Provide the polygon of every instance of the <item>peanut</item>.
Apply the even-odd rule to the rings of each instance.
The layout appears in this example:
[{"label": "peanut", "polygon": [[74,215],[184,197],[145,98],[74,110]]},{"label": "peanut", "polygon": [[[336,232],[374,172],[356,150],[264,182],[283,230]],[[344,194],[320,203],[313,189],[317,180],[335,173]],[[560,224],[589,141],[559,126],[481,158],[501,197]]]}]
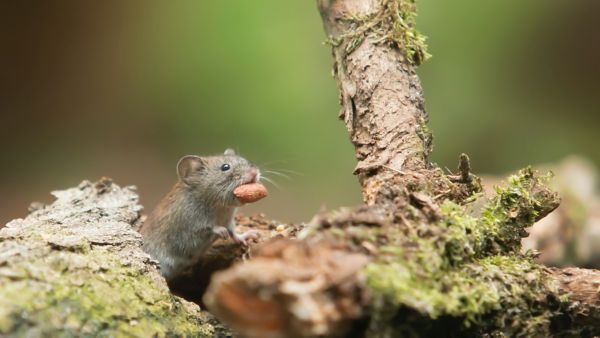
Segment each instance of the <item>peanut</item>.
[{"label": "peanut", "polygon": [[257,201],[267,196],[268,192],[265,186],[259,183],[249,183],[251,184],[246,184],[238,186],[233,192],[236,197],[240,202],[245,203],[252,203]]}]

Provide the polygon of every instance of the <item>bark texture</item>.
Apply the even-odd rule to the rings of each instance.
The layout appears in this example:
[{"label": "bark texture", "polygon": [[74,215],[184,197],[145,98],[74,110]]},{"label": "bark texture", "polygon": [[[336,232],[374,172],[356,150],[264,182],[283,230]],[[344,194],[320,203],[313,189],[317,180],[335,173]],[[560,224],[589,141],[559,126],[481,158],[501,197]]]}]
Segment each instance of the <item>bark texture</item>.
[{"label": "bark texture", "polygon": [[550,271],[554,276],[562,289],[568,294],[574,314],[574,323],[567,319],[561,323],[561,327],[567,332],[571,331],[573,336],[580,334],[583,336],[598,336],[600,332],[598,321],[600,317],[600,271],[594,270],[574,268],[555,269]]},{"label": "bark texture", "polygon": [[95,183],[85,181],[75,188],[52,192],[57,201],[47,206],[37,205],[29,217],[12,221],[0,230],[0,336],[5,337],[85,337],[114,336],[148,337],[183,336],[210,337],[228,334],[209,314],[200,310],[198,306],[172,295],[150,258],[141,249],[141,237],[132,227],[139,219],[142,208],[138,203],[138,197],[132,187],[121,188],[105,178]]},{"label": "bark texture", "polygon": [[356,151],[357,163],[355,171],[361,181],[365,202],[370,205],[389,201],[387,194],[379,199],[381,189],[396,171],[415,171],[428,167],[427,156],[431,149],[431,135],[426,129],[427,118],[421,86],[412,63],[398,47],[386,40],[386,31],[379,34],[367,34],[366,27],[385,24],[379,21],[392,20],[392,16],[385,18],[387,12],[380,6],[388,4],[374,0],[365,1],[318,1],[319,8],[324,24],[325,30],[335,44],[332,50],[334,59],[334,71],[339,88],[342,107],[340,115],[344,122]]}]

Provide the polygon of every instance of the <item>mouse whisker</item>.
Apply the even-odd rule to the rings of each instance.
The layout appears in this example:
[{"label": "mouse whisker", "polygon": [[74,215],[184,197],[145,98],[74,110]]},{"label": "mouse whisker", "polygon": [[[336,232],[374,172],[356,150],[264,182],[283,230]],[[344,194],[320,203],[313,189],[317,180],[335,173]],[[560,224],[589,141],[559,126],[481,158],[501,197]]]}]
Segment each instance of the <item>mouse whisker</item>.
[{"label": "mouse whisker", "polygon": [[276,171],[280,173],[281,173],[289,174],[299,176],[304,176],[304,174],[300,172],[292,170],[280,168],[266,168],[263,170],[269,170]]},{"label": "mouse whisker", "polygon": [[268,173],[273,174],[278,176],[283,177],[289,180],[291,180],[290,176],[286,174],[277,171],[271,170],[264,170],[265,173]]},{"label": "mouse whisker", "polygon": [[268,182],[278,189],[281,189],[280,186],[271,179],[263,175],[261,178],[262,179],[263,179],[267,182]]}]

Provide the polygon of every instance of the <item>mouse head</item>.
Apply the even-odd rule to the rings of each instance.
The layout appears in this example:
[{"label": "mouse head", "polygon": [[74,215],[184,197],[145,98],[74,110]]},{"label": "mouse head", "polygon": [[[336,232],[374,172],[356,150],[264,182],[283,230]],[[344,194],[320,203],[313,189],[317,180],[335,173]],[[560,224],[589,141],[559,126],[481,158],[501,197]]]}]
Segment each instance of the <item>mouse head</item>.
[{"label": "mouse head", "polygon": [[235,197],[233,193],[234,189],[243,184],[254,183],[260,179],[260,172],[257,167],[244,158],[235,154],[232,149],[226,149],[223,155],[202,157],[193,155],[187,155],[180,159],[177,165],[177,170],[180,181],[204,199],[218,205],[227,206],[238,206],[242,204]]}]

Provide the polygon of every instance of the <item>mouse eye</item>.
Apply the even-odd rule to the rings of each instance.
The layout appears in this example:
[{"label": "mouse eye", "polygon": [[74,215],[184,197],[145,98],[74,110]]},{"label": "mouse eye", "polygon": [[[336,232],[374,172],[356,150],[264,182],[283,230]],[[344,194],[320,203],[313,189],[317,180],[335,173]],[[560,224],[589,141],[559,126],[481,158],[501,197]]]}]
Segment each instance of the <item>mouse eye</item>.
[{"label": "mouse eye", "polygon": [[222,163],[221,170],[222,171],[228,171],[231,167],[231,165],[227,163],[223,164]]}]

